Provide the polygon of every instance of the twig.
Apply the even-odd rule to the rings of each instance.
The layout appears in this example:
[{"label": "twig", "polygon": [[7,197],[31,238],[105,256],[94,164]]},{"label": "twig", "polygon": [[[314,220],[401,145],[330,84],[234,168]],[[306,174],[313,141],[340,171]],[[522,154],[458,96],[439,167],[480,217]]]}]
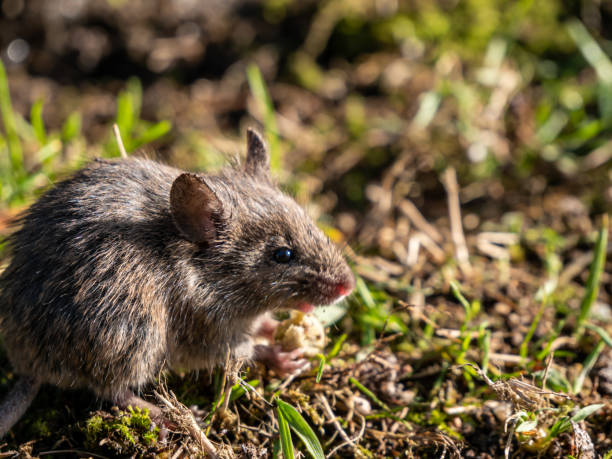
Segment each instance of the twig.
[{"label": "twig", "polygon": [[164,406],[164,414],[172,423],[176,424],[179,428],[190,436],[198,446],[201,452],[208,455],[214,459],[219,458],[218,451],[214,445],[206,436],[197,423],[191,411],[177,400],[176,396],[172,392],[168,392],[164,387],[160,387],[160,392],[156,391],[154,393],[158,399]]},{"label": "twig", "polygon": [[459,188],[455,169],[449,166],[444,172],[442,176],[442,182],[447,192],[448,207],[452,239],[455,246],[455,254],[460,268],[464,275],[469,277],[472,272],[472,267],[469,262],[469,254],[466,243],[461,218],[461,214],[459,194]]},{"label": "twig", "polygon": [[273,438],[274,436],[275,435],[269,433],[262,430],[261,427],[256,427],[250,426],[245,424],[240,427],[243,428],[243,429],[258,433],[258,435],[261,435],[267,438]]},{"label": "twig", "polygon": [[62,450],[56,450],[44,451],[37,454],[42,455],[71,454],[84,455],[88,457],[93,457],[103,459],[108,459],[108,457],[87,451],[80,450],[76,449],[66,449]]},{"label": "twig", "polygon": [[409,240],[408,245],[408,249],[406,259],[406,264],[409,266],[413,266],[417,264],[418,259],[420,244],[421,246],[420,238],[416,236],[412,236]]},{"label": "twig", "polygon": [[543,377],[542,378],[542,389],[545,390],[546,388],[547,376],[548,378],[549,371],[552,365],[553,360],[554,352],[551,352],[548,357],[547,359],[546,366]]},{"label": "twig", "polygon": [[583,158],[582,163],[582,167],[583,171],[586,171],[597,168],[609,161],[612,160],[612,141],[608,141],[608,142],[592,151],[588,155]]},{"label": "twig", "polygon": [[518,243],[520,239],[518,234],[514,233],[506,232],[497,232],[485,231],[478,234],[478,238],[482,238],[492,243],[504,245],[506,246]]},{"label": "twig", "polygon": [[505,423],[505,431],[507,431],[507,426],[509,421],[513,421],[510,427],[510,431],[507,436],[506,443],[504,449],[504,455],[505,459],[509,459],[510,455],[510,451],[513,437],[516,426],[517,417],[523,413],[519,412],[514,414],[507,419]]},{"label": "twig", "polygon": [[439,231],[425,219],[416,206],[408,199],[403,199],[398,207],[400,211],[406,215],[414,225],[417,228],[428,235],[433,240],[438,243],[442,243],[443,238]]},{"label": "twig", "polygon": [[120,131],[118,126],[115,122],[115,124],[113,124],[113,129],[116,141],[122,158],[127,158],[128,156],[122,140]]},{"label": "twig", "polygon": [[497,259],[506,260],[510,258],[510,253],[507,246],[515,244],[519,241],[518,235],[514,233],[492,232],[482,232],[477,235],[477,248],[483,253],[493,258]]},{"label": "twig", "polygon": [[457,329],[439,328],[435,330],[435,335],[445,338],[452,339],[457,339],[469,336],[469,337],[474,338],[478,338],[481,332],[477,330],[476,331],[468,332],[467,333]]},{"label": "twig", "polygon": [[556,392],[543,390],[533,385],[516,378],[512,378],[507,380],[500,380],[493,382],[480,367],[474,364],[467,363],[459,366],[460,367],[468,366],[474,369],[492,390],[493,389],[499,399],[503,401],[510,401],[515,408],[524,409],[532,409],[540,403],[540,397],[547,396],[562,397],[560,398],[571,399],[569,395]]},{"label": "twig", "polygon": [[[326,398],[323,394],[319,393],[316,397],[322,403],[324,410],[325,414],[328,419],[334,426],[336,430],[342,438],[344,442],[342,446],[346,445],[350,445],[354,451],[355,447],[354,442],[350,439],[346,433],[342,428],[331,408]],[[325,457],[331,457],[335,451],[340,448],[336,448]]]},{"label": "twig", "polygon": [[366,422],[365,417],[361,415],[358,415],[361,421],[361,425],[359,433],[351,440],[343,442],[343,443],[337,446],[332,450],[328,454],[326,457],[334,457],[334,455],[337,451],[346,446],[349,445],[353,446],[353,449],[357,448],[355,445],[355,443],[359,442],[363,436],[365,432]]},{"label": "twig", "polygon": [[572,279],[583,272],[586,267],[590,264],[593,259],[593,253],[589,252],[582,254],[575,257],[573,259],[563,270],[559,276],[558,283],[560,285],[565,285],[572,281]]},{"label": "twig", "polygon": [[489,355],[489,359],[492,360],[500,361],[506,363],[519,363],[523,360],[522,359],[519,355],[508,354],[498,353],[490,353]]},{"label": "twig", "polygon": [[456,406],[444,408],[444,412],[449,415],[453,416],[457,416],[463,414],[476,412],[482,409],[482,407],[477,405],[470,405],[466,406]]},{"label": "twig", "polygon": [[254,395],[262,401],[269,407],[273,407],[274,405],[267,400],[266,400],[264,396],[257,391],[256,388],[251,385],[243,379],[239,377],[238,378],[238,383],[246,390],[248,394]]},{"label": "twig", "polygon": [[507,248],[496,245],[485,239],[477,238],[477,246],[478,250],[484,254],[494,259],[504,260],[508,260],[511,256]]},{"label": "twig", "polygon": [[433,256],[434,260],[438,263],[443,263],[445,259],[445,253],[433,239],[426,233],[422,232],[418,232],[414,237],[418,237],[421,245]]},{"label": "twig", "polygon": [[184,445],[181,445],[175,452],[172,456],[171,459],[178,459],[182,453],[184,448]]},{"label": "twig", "polygon": [[236,362],[231,362],[230,357],[230,349],[228,348],[226,355],[225,365],[224,372],[224,381],[225,385],[224,390],[224,397],[223,404],[220,411],[221,413],[225,413],[229,405],[229,401],[232,388],[234,384],[235,379],[235,372]]}]

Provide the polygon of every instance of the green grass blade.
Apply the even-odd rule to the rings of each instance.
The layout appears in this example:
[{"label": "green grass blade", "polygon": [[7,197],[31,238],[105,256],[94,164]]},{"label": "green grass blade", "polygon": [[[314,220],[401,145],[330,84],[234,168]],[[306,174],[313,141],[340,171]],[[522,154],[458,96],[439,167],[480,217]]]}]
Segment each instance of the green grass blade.
[{"label": "green grass blade", "polygon": [[15,119],[11,101],[7,75],[2,61],[0,59],[0,110],[6,135],[14,184],[19,182],[19,178],[24,175],[23,156],[22,147],[17,133]]},{"label": "green grass blade", "polygon": [[281,414],[294,432],[298,435],[306,447],[306,449],[313,459],[324,459],[325,457],[322,447],[316,435],[312,429],[297,410],[292,406],[277,398],[277,404],[279,416],[279,426]]},{"label": "green grass blade", "polygon": [[[550,368],[548,374],[546,381],[546,387],[554,391],[559,392],[564,392],[568,393],[572,391],[572,385],[565,376],[565,375],[560,372],[554,368]],[[537,374],[540,380],[541,381],[545,371],[539,371],[535,374]]]},{"label": "green grass blade", "polygon": [[62,127],[61,136],[62,142],[66,143],[69,142],[80,135],[81,129],[81,115],[77,112],[72,112],[69,116],[64,123]]},{"label": "green grass blade", "polygon": [[603,122],[609,125],[612,120],[612,82],[600,82],[597,86],[597,98],[599,109],[600,114]]},{"label": "green grass blade", "polygon": [[251,390],[260,385],[260,380],[255,379],[248,382],[244,382],[244,384],[236,383],[232,388],[230,396],[230,403],[238,399],[244,395],[249,388]]},{"label": "green grass blade", "polygon": [[326,362],[326,360],[325,356],[321,354],[316,354],[319,359],[319,366],[317,372],[316,379],[316,383],[319,383],[321,379]]},{"label": "green grass blade", "polygon": [[123,141],[127,151],[131,151],[131,135],[134,122],[134,104],[131,95],[125,91],[119,94],[117,101],[117,108],[116,123],[119,129]]},{"label": "green grass blade", "polygon": [[522,360],[526,359],[528,352],[529,344],[537,328],[545,310],[548,304],[548,296],[545,296],[542,301],[534,319],[520,347],[520,356]]},{"label": "green grass blade", "polygon": [[554,438],[560,434],[568,430],[571,425],[571,421],[578,422],[583,420],[604,406],[604,404],[593,404],[582,408],[574,415],[570,418],[565,416],[557,421],[552,427],[547,437],[550,438]]},{"label": "green grass blade", "polygon": [[150,127],[146,130],[139,136],[131,142],[131,150],[136,149],[143,145],[156,140],[162,137],[167,134],[170,130],[172,126],[169,121],[164,120],[157,123]]},{"label": "green grass blade", "polygon": [[390,408],[383,402],[371,391],[353,377],[350,377],[349,380],[358,390],[368,397],[375,403],[386,411],[390,411]]},{"label": "green grass blade", "polygon": [[273,445],[272,458],[275,459],[281,458],[281,447],[280,438],[279,438],[274,441]]},{"label": "green grass blade", "polygon": [[42,116],[43,106],[43,100],[38,100],[31,106],[30,117],[30,122],[34,131],[36,137],[38,141],[41,145],[45,145],[47,142],[47,137]]},{"label": "green grass blade", "polygon": [[612,63],[608,57],[590,34],[584,25],[578,20],[571,20],[566,26],[570,36],[576,44],[584,57],[595,70],[600,81],[608,83],[612,82]]},{"label": "green grass blade", "polygon": [[586,292],[580,306],[580,311],[576,326],[576,331],[580,334],[584,323],[589,315],[591,308],[597,297],[601,275],[603,271],[605,264],[607,246],[608,228],[609,222],[607,214],[603,214],[602,225],[594,250],[594,255],[586,285]]},{"label": "green grass blade", "polygon": [[434,118],[440,106],[442,99],[439,93],[435,91],[426,91],[421,97],[418,111],[413,120],[413,123],[420,128],[426,128]]},{"label": "green grass blade", "polygon": [[[142,87],[140,81],[136,78],[131,78],[127,84],[125,90],[121,91],[117,100],[117,109],[116,120],[125,148],[128,153],[134,150],[133,141],[133,131],[139,125],[142,100]],[[118,155],[118,148],[116,146],[110,147],[112,153]]]},{"label": "green grass blade", "polygon": [[598,342],[598,343],[591,353],[588,355],[583,364],[583,367],[581,371],[574,382],[573,391],[574,394],[579,394],[582,389],[585,379],[587,375],[590,371],[594,365],[597,359],[605,347],[606,344],[603,340]]},{"label": "green grass blade", "polygon": [[[213,384],[214,395],[212,407],[209,413],[204,420],[204,423],[208,423],[212,418],[218,407],[222,404],[224,396],[224,387],[225,381],[224,372],[220,368],[216,368],[213,374]],[[206,434],[208,434],[213,424],[208,425]]]},{"label": "green grass blade", "polygon": [[571,425],[569,417],[565,416],[564,417],[555,422],[548,434],[547,438],[554,438],[568,429]]},{"label": "green grass blade", "polygon": [[[452,280],[450,283],[451,290],[456,299],[461,303],[465,310],[467,318],[471,315],[471,306],[467,299],[466,299],[462,293],[459,285],[456,281]],[[468,320],[470,319],[465,319]]]},{"label": "green grass blade", "polygon": [[117,113],[116,122],[124,139],[131,139],[132,131],[139,121],[142,99],[142,88],[140,82],[137,78],[131,78],[128,82],[125,89],[119,94],[117,104]]},{"label": "green grass blade", "polygon": [[567,29],[571,38],[573,39],[583,56],[594,69],[597,74],[599,81],[597,88],[597,96],[600,114],[603,121],[609,124],[612,119],[612,99],[610,96],[612,88],[612,63],[609,58],[583,24],[577,20],[572,20],[567,25]]},{"label": "green grass blade", "polygon": [[487,374],[489,362],[491,341],[491,331],[485,329],[483,335],[479,339],[480,345],[483,351],[483,355],[481,364],[481,368],[484,374]]},{"label": "green grass blade", "polygon": [[358,294],[361,298],[364,304],[370,309],[376,309],[376,303],[369,290],[367,286],[361,277],[356,277],[356,290]]},{"label": "green grass blade", "polygon": [[590,329],[596,332],[609,347],[612,347],[612,337],[602,328],[601,327],[590,324],[586,324],[585,327]]},{"label": "green grass blade", "polygon": [[281,448],[283,455],[284,459],[294,459],[294,450],[292,441],[288,422],[284,415],[283,411],[281,409],[279,404],[277,407],[277,415],[279,428],[279,432]]},{"label": "green grass blade", "polygon": [[339,353],[344,343],[348,336],[345,332],[344,334],[340,335],[327,355],[326,360],[328,361],[337,356]]},{"label": "green grass blade", "polygon": [[36,137],[35,132],[33,128],[29,122],[18,113],[14,113],[14,117],[16,130],[19,137],[25,142],[29,142],[37,140]]},{"label": "green grass blade", "polygon": [[571,420],[575,422],[579,422],[585,419],[589,416],[597,411],[605,405],[603,404],[593,404],[582,408],[573,416],[572,416]]},{"label": "green grass blade", "polygon": [[53,158],[59,153],[60,153],[62,148],[62,144],[60,140],[56,138],[45,144],[40,148],[36,154],[38,160],[42,165],[48,161]]},{"label": "green grass blade", "polygon": [[266,137],[268,139],[270,151],[270,166],[272,171],[279,171],[281,168],[281,156],[279,139],[274,107],[262,75],[258,67],[254,64],[250,64],[247,70],[247,77],[250,89],[264,117],[264,125]]},{"label": "green grass blade", "polygon": [[132,103],[133,117],[132,122],[132,126],[136,125],[140,119],[142,103],[142,85],[139,79],[135,77],[133,77],[128,80],[126,90],[130,95]]},{"label": "green grass blade", "polygon": [[548,336],[546,344],[541,351],[536,354],[536,360],[544,360],[548,356],[551,351],[552,346],[557,337],[560,335],[565,326],[567,319],[562,319],[557,322],[553,331]]}]

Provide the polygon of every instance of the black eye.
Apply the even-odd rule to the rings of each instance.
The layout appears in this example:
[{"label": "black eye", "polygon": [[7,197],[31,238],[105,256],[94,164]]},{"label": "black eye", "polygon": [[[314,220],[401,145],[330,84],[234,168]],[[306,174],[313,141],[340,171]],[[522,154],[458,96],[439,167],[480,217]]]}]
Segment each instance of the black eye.
[{"label": "black eye", "polygon": [[282,248],[276,249],[274,253],[274,260],[279,263],[288,263],[293,257],[293,252],[290,248],[284,247]]}]

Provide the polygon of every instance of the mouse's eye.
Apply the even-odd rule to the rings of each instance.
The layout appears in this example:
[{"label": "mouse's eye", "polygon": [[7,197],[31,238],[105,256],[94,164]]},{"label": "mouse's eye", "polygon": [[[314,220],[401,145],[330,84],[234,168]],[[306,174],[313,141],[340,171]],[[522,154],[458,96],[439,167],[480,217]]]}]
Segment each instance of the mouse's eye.
[{"label": "mouse's eye", "polygon": [[293,251],[289,248],[285,247],[277,249],[276,249],[273,256],[275,261],[279,263],[287,263],[292,260],[294,255]]}]

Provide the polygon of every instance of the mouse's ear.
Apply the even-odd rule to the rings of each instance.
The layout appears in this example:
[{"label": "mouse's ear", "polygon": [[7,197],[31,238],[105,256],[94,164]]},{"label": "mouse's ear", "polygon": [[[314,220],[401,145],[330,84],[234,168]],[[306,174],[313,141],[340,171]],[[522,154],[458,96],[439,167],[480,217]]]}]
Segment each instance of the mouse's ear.
[{"label": "mouse's ear", "polygon": [[175,224],[181,233],[189,240],[196,243],[201,243],[213,241],[216,236],[215,219],[219,217],[222,211],[222,205],[218,198],[202,177],[191,173],[183,173],[174,180],[170,193],[170,207]]},{"label": "mouse's ear", "polygon": [[245,167],[245,172],[253,176],[257,176],[268,179],[270,164],[268,149],[262,137],[258,132],[251,128],[247,129],[247,153]]}]

